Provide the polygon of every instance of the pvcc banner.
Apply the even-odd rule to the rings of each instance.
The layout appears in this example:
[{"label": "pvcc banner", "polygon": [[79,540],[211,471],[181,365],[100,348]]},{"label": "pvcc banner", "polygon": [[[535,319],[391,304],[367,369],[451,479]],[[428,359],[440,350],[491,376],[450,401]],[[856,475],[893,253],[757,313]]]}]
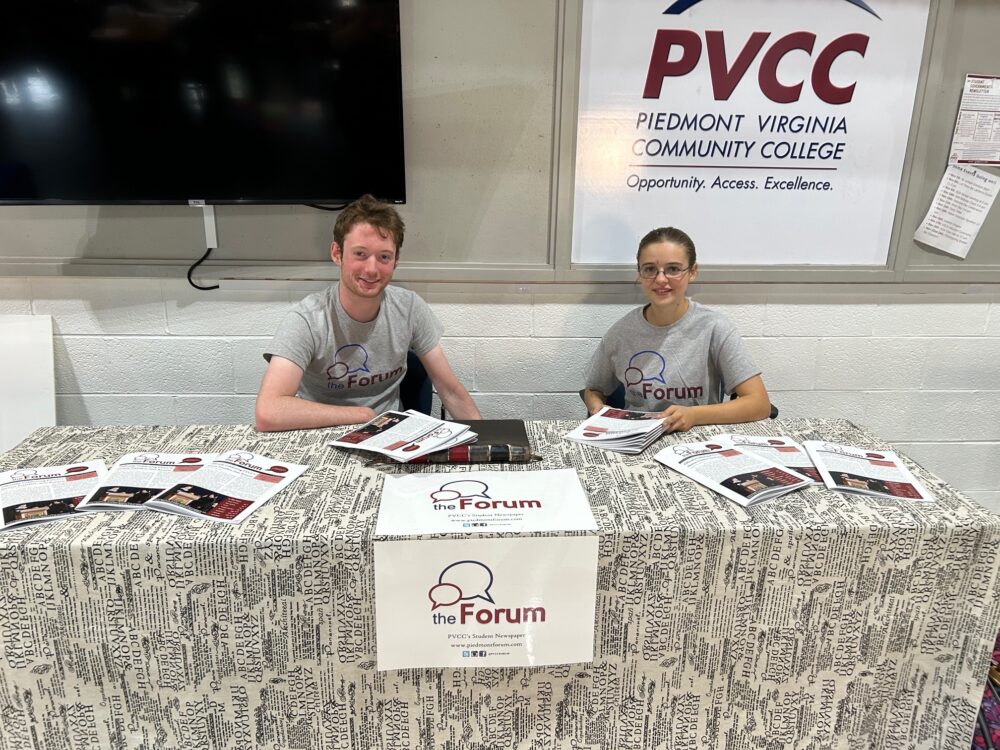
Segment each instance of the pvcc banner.
[{"label": "pvcc banner", "polygon": [[887,260],[927,21],[927,0],[584,0],[575,182],[573,258],[574,263],[632,263],[640,237],[654,227],[673,225],[686,231],[695,240],[701,262],[709,264],[785,264],[884,265]]}]

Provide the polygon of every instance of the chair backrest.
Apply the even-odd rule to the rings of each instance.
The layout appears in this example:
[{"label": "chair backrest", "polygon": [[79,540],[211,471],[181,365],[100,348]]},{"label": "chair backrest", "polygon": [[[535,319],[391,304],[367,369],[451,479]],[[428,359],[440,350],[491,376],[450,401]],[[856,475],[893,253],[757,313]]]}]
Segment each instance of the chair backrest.
[{"label": "chair backrest", "polygon": [[432,406],[432,383],[422,363],[414,352],[409,351],[407,355],[407,370],[400,384],[400,397],[403,409],[412,409],[431,416]]},{"label": "chair backrest", "polygon": [[[613,408],[624,409],[625,407],[625,392],[624,385],[618,383],[615,389],[606,398],[606,405]],[[582,401],[584,397],[584,389],[580,389],[578,393]]]}]

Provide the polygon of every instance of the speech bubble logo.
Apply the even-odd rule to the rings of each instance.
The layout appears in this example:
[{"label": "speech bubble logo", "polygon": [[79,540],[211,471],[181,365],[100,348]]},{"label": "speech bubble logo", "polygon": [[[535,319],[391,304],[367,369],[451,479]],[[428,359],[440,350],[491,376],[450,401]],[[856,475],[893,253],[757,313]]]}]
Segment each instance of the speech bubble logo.
[{"label": "speech bubble logo", "polygon": [[428,593],[428,597],[433,604],[432,611],[440,607],[453,605],[459,601],[462,597],[462,590],[457,586],[451,583],[439,583],[431,588]]},{"label": "speech bubble logo", "polygon": [[345,363],[337,362],[327,368],[326,372],[328,379],[337,380],[342,378],[348,374],[348,367]]},{"label": "speech bubble logo", "polygon": [[489,590],[493,583],[493,574],[489,567],[480,562],[471,560],[465,560],[453,563],[445,568],[439,577],[439,584],[452,584],[460,590],[462,600],[468,600],[478,598],[495,604]]},{"label": "speech bubble logo", "polygon": [[158,454],[147,453],[143,453],[135,456],[134,461],[138,463],[147,463],[156,462],[159,458]]},{"label": "speech bubble logo", "polygon": [[254,454],[247,452],[234,452],[228,455],[227,455],[225,460],[239,462],[247,462],[252,460]]},{"label": "speech bubble logo", "polygon": [[433,502],[448,502],[461,498],[461,493],[455,490],[444,490],[440,489],[431,493],[430,496]]},{"label": "speech bubble logo", "polygon": [[359,344],[348,344],[341,347],[335,352],[334,357],[336,363],[346,366],[345,374],[353,372],[371,372],[367,366],[368,354],[364,347]]},{"label": "speech bubble logo", "polygon": [[633,369],[637,369],[641,372],[642,377],[630,384],[646,381],[655,381],[666,385],[663,375],[665,370],[665,359],[657,352],[649,350],[645,350],[635,353],[628,363],[628,368],[626,371],[626,380],[629,380],[628,370]]},{"label": "speech bubble logo", "polygon": [[37,470],[23,470],[21,471],[16,471],[11,474],[11,479],[15,480],[19,480],[37,477]]},{"label": "speech bubble logo", "polygon": [[487,499],[491,499],[487,493],[489,488],[487,484],[481,481],[475,480],[455,480],[444,484],[436,491],[431,493],[431,498],[436,502],[455,500],[462,498],[473,498],[477,497]]}]

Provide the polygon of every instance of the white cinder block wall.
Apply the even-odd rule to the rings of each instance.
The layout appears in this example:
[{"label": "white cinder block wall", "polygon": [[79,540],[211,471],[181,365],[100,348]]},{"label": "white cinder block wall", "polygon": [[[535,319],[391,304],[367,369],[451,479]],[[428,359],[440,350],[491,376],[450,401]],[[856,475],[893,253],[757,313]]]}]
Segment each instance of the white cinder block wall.
[{"label": "white cinder block wall", "polygon": [[[705,287],[695,297],[728,313],[746,339],[782,416],[845,417],[868,427],[987,507],[1000,511],[1000,303],[993,298],[907,294],[867,302],[817,296],[792,301],[775,293],[737,302]],[[218,423],[251,421],[254,397],[264,366],[260,353],[288,306],[308,292],[281,287],[271,291],[195,291],[182,280],[60,278],[0,278],[0,313],[47,314],[53,317],[58,422],[62,424]],[[446,331],[445,348],[454,369],[471,390],[485,417],[582,418],[583,412],[578,396],[584,365],[607,327],[633,305],[621,299],[532,293],[492,296],[452,293],[430,300]]]}]

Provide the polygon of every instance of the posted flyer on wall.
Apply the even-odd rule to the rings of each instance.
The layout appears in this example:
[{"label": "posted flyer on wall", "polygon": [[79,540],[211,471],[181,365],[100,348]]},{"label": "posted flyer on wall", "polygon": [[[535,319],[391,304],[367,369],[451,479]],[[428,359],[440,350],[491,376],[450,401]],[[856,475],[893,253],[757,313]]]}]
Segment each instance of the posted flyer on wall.
[{"label": "posted flyer on wall", "polygon": [[579,530],[597,530],[588,500],[574,468],[523,472],[453,472],[385,477],[376,527],[376,535],[398,535],[453,532],[474,533],[503,531],[520,532]]},{"label": "posted flyer on wall", "polygon": [[995,166],[1000,165],[1000,76],[968,74],[965,80],[961,102],[952,141],[949,160],[949,164],[979,164]]},{"label": "posted flyer on wall", "polygon": [[947,169],[937,190],[927,214],[915,232],[914,239],[955,256],[964,259],[968,254],[1000,190],[1000,178],[983,170],[971,166],[951,165]]},{"label": "posted flyer on wall", "polygon": [[467,667],[524,667],[587,662],[593,661],[598,536],[448,540],[378,541],[374,543],[376,639],[377,667],[381,670],[416,668]]}]

